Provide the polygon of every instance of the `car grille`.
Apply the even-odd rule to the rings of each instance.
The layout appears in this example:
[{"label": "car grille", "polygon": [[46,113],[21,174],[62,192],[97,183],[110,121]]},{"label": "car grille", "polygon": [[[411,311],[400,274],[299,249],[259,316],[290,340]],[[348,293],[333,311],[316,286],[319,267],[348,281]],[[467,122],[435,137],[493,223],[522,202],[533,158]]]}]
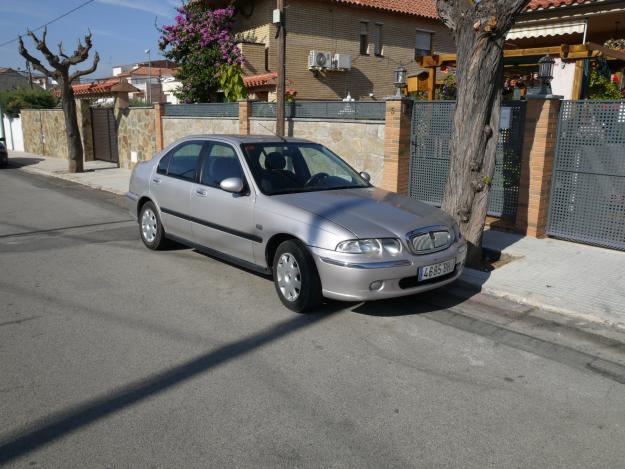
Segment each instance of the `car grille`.
[{"label": "car grille", "polygon": [[440,251],[448,248],[453,243],[453,234],[445,227],[432,227],[423,229],[417,230],[407,234],[408,245],[413,254],[420,255]]}]

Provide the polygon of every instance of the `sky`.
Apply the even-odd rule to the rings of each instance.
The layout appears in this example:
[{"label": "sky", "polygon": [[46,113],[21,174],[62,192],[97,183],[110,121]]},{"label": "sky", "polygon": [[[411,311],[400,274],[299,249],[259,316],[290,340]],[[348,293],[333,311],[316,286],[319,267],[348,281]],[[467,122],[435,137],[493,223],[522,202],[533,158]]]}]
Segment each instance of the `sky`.
[{"label": "sky", "polygon": [[[92,77],[102,77],[111,76],[111,68],[116,65],[148,60],[144,50],[150,49],[152,61],[162,58],[158,49],[158,32],[155,25],[172,24],[176,13],[175,6],[181,4],[180,0],[96,0],[48,26],[47,44],[52,51],[56,53],[58,43],[62,41],[65,50],[68,55],[74,50],[78,38],[83,38],[90,28],[93,35],[93,51],[99,51],[100,61],[98,68]],[[85,0],[0,0],[0,44],[25,34],[28,28],[33,29],[72,9],[85,2]],[[0,67],[5,67],[25,69],[25,60],[18,54],[18,43],[16,41],[0,48]],[[29,37],[24,37],[24,42],[28,50],[34,54],[39,54]],[[90,59],[78,67],[85,68],[91,65],[91,54]]]}]

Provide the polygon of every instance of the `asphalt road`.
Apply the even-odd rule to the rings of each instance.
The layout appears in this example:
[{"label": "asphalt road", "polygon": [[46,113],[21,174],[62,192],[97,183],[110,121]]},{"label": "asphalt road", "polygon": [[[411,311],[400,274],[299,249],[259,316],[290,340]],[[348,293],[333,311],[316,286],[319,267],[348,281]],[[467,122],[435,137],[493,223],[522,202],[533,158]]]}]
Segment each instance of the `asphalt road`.
[{"label": "asphalt road", "polygon": [[[596,467],[623,467],[625,454],[625,375],[622,368],[602,359],[593,347],[578,346],[586,336],[548,325],[522,307],[478,297],[461,299],[448,290],[394,301],[365,304],[330,304],[316,314],[296,315],[282,307],[269,280],[184,248],[154,253],[142,247],[137,228],[112,195],[11,169],[0,172],[0,464],[18,467]],[[597,341],[596,345],[614,351],[618,345]]]}]

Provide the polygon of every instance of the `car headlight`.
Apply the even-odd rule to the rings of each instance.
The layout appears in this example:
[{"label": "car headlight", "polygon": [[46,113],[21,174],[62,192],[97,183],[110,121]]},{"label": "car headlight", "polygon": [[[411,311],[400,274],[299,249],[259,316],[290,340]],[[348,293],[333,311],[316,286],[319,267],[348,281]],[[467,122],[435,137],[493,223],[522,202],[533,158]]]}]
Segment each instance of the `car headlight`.
[{"label": "car headlight", "polygon": [[400,254],[401,250],[401,243],[398,239],[390,238],[384,238],[382,239],[364,239],[343,241],[336,246],[336,251],[344,253],[363,254],[373,256],[379,256],[385,254],[392,256],[396,256]]}]

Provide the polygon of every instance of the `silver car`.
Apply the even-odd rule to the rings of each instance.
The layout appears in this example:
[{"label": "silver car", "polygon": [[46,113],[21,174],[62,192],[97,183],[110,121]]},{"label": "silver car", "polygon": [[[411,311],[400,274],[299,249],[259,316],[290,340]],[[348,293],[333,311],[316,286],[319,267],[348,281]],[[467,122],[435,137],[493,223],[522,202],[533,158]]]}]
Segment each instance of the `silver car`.
[{"label": "silver car", "polygon": [[308,310],[320,304],[323,297],[349,301],[375,300],[409,295],[439,287],[454,281],[462,272],[466,255],[466,243],[453,219],[437,208],[372,186],[367,173],[358,173],[331,151],[322,145],[301,139],[253,136],[200,135],[184,138],[166,148],[149,161],[139,163],[133,171],[127,196],[130,213],[138,219],[142,241],[149,249],[160,249],[170,240],[188,245],[208,254],[253,270],[272,275],[278,296],[286,307],[297,312]]}]

